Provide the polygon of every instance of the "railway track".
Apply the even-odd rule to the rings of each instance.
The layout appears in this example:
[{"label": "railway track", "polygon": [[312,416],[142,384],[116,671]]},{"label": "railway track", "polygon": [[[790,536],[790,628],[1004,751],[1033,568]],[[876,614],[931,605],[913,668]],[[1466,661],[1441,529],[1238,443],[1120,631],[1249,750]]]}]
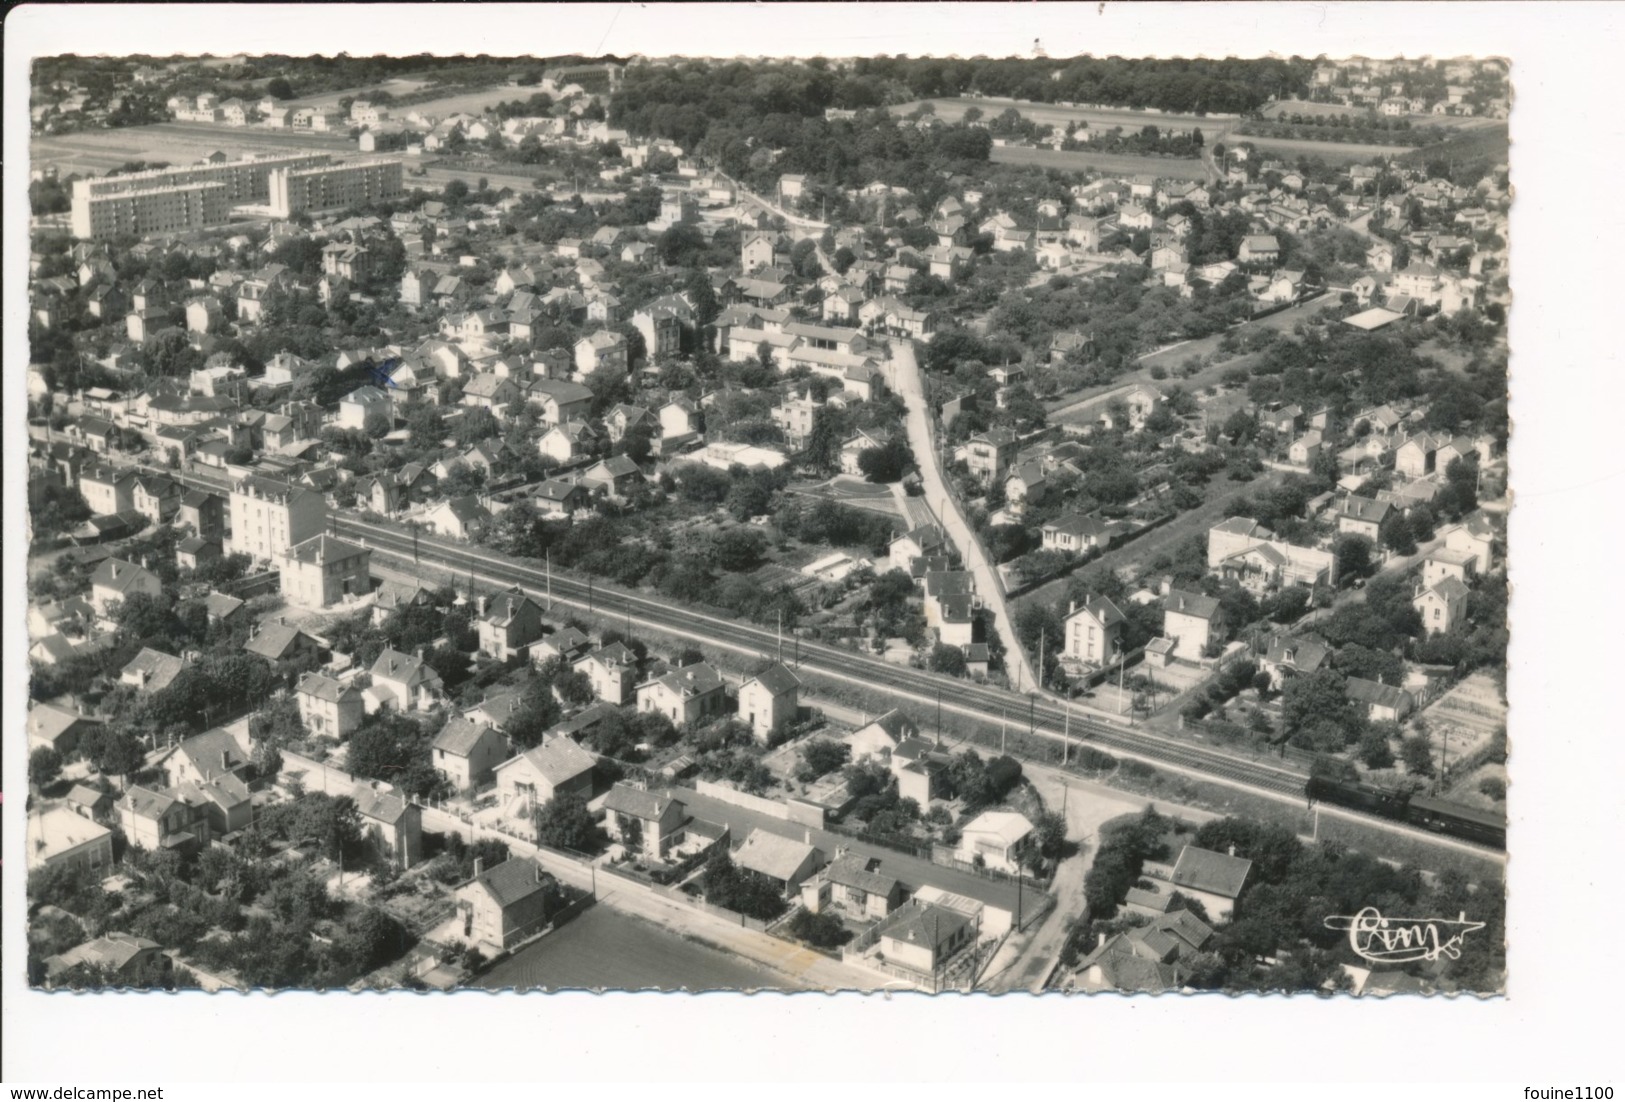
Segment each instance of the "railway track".
[{"label": "railway track", "polygon": [[[800,640],[796,645],[801,667],[863,687],[886,689],[900,698],[985,722],[1018,722],[1026,712],[1034,735],[1062,745],[1080,741],[1179,771],[1196,773],[1279,795],[1301,796],[1308,775],[1289,766],[1255,761],[1066,711],[1052,701],[894,665],[827,645]],[[550,595],[554,600],[622,615],[668,633],[754,655],[774,655],[781,647],[775,631],[686,608],[677,609],[646,595],[553,573],[513,558],[419,534],[417,538],[393,526],[335,514],[329,522],[333,536],[355,540],[396,560],[428,564],[496,586],[520,585],[537,596]]]}]

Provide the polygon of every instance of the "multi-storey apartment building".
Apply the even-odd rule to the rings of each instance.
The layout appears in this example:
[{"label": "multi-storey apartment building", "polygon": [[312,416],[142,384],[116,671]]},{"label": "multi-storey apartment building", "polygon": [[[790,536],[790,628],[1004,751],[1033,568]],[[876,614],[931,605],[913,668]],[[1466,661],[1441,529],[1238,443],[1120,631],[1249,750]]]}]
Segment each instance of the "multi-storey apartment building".
[{"label": "multi-storey apartment building", "polygon": [[246,554],[264,562],[274,562],[289,548],[321,534],[326,524],[327,508],[322,495],[313,490],[259,477],[248,477],[234,485],[230,498],[231,533],[225,552]]},{"label": "multi-storey apartment building", "polygon": [[[303,153],[158,169],[74,181],[70,222],[75,236],[84,239],[127,233],[150,233],[225,222],[233,205],[262,204],[270,199],[269,178],[273,171],[316,167],[330,163],[331,155]],[[146,222],[167,224],[144,229]],[[222,192],[206,185],[222,185]],[[182,218],[202,220],[179,222]]]},{"label": "multi-storey apartment building", "polygon": [[403,192],[402,162],[398,159],[366,159],[333,164],[310,166],[292,166],[273,171],[269,183],[269,205],[275,215],[283,217],[302,211],[320,211],[376,202],[398,196]]}]

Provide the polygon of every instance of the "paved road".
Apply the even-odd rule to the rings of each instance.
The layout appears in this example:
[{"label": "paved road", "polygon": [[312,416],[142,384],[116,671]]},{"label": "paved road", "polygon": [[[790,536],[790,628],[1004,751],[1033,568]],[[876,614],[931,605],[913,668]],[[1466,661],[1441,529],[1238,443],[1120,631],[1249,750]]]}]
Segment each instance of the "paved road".
[{"label": "paved road", "polygon": [[934,503],[937,519],[959,550],[966,567],[974,576],[978,595],[995,620],[993,626],[1004,646],[1006,667],[1013,687],[1030,690],[1038,683],[1032,665],[1018,639],[1005,595],[1002,580],[988,559],[961,511],[946,481],[930,423],[930,412],[912,342],[897,341],[892,344],[893,385],[907,406],[906,422],[911,446],[921,474],[927,503]]}]

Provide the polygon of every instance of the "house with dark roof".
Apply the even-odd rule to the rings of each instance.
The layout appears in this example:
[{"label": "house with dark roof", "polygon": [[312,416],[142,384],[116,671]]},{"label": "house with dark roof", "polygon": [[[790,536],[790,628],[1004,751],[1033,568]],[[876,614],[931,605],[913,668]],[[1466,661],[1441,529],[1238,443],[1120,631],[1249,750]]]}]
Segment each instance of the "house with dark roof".
[{"label": "house with dark roof", "polygon": [[1428,635],[1446,633],[1466,621],[1469,588],[1457,577],[1445,577],[1434,585],[1424,588],[1419,584],[1412,602],[1422,619],[1424,633]]},{"label": "house with dark roof", "polygon": [[738,718],[750,726],[755,737],[764,743],[772,740],[773,734],[795,719],[797,714],[800,679],[782,663],[776,662],[765,670],[747,680],[740,688],[738,700]]},{"label": "house with dark roof", "polygon": [[618,782],[604,799],[603,807],[606,813],[605,826],[612,841],[622,847],[628,856],[663,861],[679,838],[686,818],[685,804],[675,798],[624,782]]},{"label": "house with dark roof", "polygon": [[1170,879],[1175,888],[1186,896],[1198,900],[1212,919],[1221,923],[1229,921],[1237,898],[1241,893],[1252,865],[1250,860],[1235,856],[1233,852],[1221,853],[1186,844],[1181,850]]},{"label": "house with dark roof", "polygon": [[566,899],[556,881],[532,858],[514,857],[486,871],[480,860],[476,859],[473,878],[456,889],[457,910],[463,921],[462,932],[464,941],[489,955],[505,951],[545,930]]},{"label": "house with dark roof", "polygon": [[418,655],[408,655],[387,646],[369,670],[373,683],[366,691],[376,703],[369,703],[369,712],[383,707],[404,711],[427,710],[445,694],[441,676]]},{"label": "house with dark roof", "polygon": [[1348,699],[1364,712],[1371,722],[1400,722],[1411,712],[1415,701],[1408,692],[1401,687],[1363,678],[1348,677],[1345,684],[1345,692]]},{"label": "house with dark roof", "polygon": [[886,925],[879,938],[880,957],[886,964],[913,972],[922,977],[934,977],[945,964],[976,942],[976,929],[971,920],[959,912],[946,907],[914,900],[903,906]]},{"label": "house with dark roof", "polygon": [[588,468],[580,477],[580,484],[588,490],[601,489],[611,498],[624,499],[634,486],[643,481],[643,475],[637,464],[626,455],[613,455]]},{"label": "house with dark roof", "polygon": [[404,870],[413,866],[422,856],[421,808],[396,793],[380,792],[372,787],[357,787],[353,797],[360,819],[361,830],[371,841],[381,855]]},{"label": "house with dark roof", "polygon": [[638,710],[642,712],[657,711],[666,715],[679,727],[720,714],[726,707],[726,688],[720,674],[708,664],[701,662],[677,668],[637,687]]},{"label": "house with dark roof", "polygon": [[186,784],[206,784],[224,776],[244,781],[253,767],[246,739],[225,728],[213,728],[182,741],[168,752],[159,762],[170,787],[177,788]]},{"label": "house with dark roof", "polygon": [[312,636],[293,626],[279,620],[262,624],[258,630],[243,646],[245,651],[263,658],[282,671],[315,666],[320,660],[321,644]]},{"label": "house with dark roof", "polygon": [[498,794],[498,803],[505,817],[528,823],[534,811],[560,795],[573,795],[585,801],[592,796],[596,757],[569,738],[554,736],[496,766],[494,772]]},{"label": "house with dark roof", "polygon": [[1336,506],[1337,530],[1340,534],[1350,534],[1359,535],[1371,540],[1374,545],[1379,544],[1394,514],[1391,504],[1351,494],[1341,499]]},{"label": "house with dark roof", "polygon": [[365,717],[365,698],[362,691],[349,684],[317,672],[306,672],[300,676],[294,693],[304,725],[314,736],[344,740],[359,726]]},{"label": "house with dark roof", "polygon": [[120,676],[121,684],[133,686],[142,694],[155,693],[167,687],[184,668],[191,664],[187,658],[174,656],[150,647],[143,647],[133,659],[122,668]]},{"label": "house with dark roof", "polygon": [[531,645],[541,639],[544,633],[543,609],[537,601],[517,586],[488,599],[477,623],[480,651],[504,662],[524,658]]},{"label": "house with dark roof", "polygon": [[288,547],[277,556],[281,595],[290,606],[307,609],[324,609],[343,602],[352,601],[371,592],[371,549],[358,546],[323,533]]},{"label": "house with dark roof", "polygon": [[1199,661],[1206,657],[1210,649],[1221,643],[1224,637],[1224,619],[1221,606],[1215,598],[1179,590],[1170,590],[1163,599],[1164,618],[1163,634],[1174,641],[1173,656],[1191,661]]},{"label": "house with dark roof", "polygon": [[159,578],[145,567],[118,559],[108,558],[100,564],[91,576],[91,604],[99,616],[106,616],[115,605],[138,593],[159,597],[162,592],[162,584]]},{"label": "house with dark roof", "polygon": [[1280,691],[1288,678],[1301,674],[1314,672],[1326,666],[1330,658],[1330,649],[1317,639],[1301,636],[1280,635],[1272,637],[1264,654],[1260,656],[1259,664],[1262,671],[1270,676],[1272,691]]},{"label": "house with dark roof", "polygon": [[848,852],[837,852],[836,856],[815,881],[803,884],[802,904],[816,914],[826,907],[832,906],[862,918],[883,918],[901,904],[903,893],[902,885],[896,878],[881,871],[881,859]]},{"label": "house with dark roof", "polygon": [[460,791],[467,791],[490,783],[495,767],[509,756],[507,739],[495,728],[467,717],[454,717],[446,722],[431,744],[432,764]]}]

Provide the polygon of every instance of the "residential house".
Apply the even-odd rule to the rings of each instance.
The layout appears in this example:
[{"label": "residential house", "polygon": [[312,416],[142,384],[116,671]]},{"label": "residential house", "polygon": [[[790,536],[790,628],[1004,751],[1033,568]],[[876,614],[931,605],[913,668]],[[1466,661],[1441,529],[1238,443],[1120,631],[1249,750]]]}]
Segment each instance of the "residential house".
[{"label": "residential house", "polygon": [[879,938],[880,956],[887,964],[905,969],[922,977],[934,977],[946,963],[976,942],[976,928],[971,918],[947,907],[911,900],[884,929]]},{"label": "residential house", "polygon": [[1221,923],[1228,922],[1233,912],[1236,898],[1240,895],[1252,865],[1252,861],[1234,856],[1233,849],[1228,855],[1186,844],[1182,849],[1172,872],[1171,882],[1180,893],[1201,903],[1210,919]]},{"label": "residential house", "polygon": [[419,521],[425,528],[440,535],[460,540],[469,540],[489,526],[492,514],[476,495],[465,495],[447,499],[432,506],[420,515]]},{"label": "residential house", "polygon": [[1281,635],[1272,638],[1266,650],[1259,660],[1260,669],[1269,676],[1272,691],[1281,691],[1290,677],[1317,671],[1328,666],[1331,654],[1330,648],[1313,638]]},{"label": "residential house", "polygon": [[966,463],[971,473],[984,485],[989,485],[1002,478],[1014,461],[1018,442],[1014,433],[1006,429],[994,429],[971,437],[966,445]]},{"label": "residential house", "polygon": [[637,657],[624,643],[616,642],[592,652],[573,663],[574,669],[587,677],[597,698],[614,706],[628,703],[635,694],[638,665]]},{"label": "residential house", "polygon": [[1348,699],[1358,707],[1371,722],[1400,723],[1408,716],[1414,705],[1412,695],[1400,687],[1356,677],[1346,679],[1345,690]]},{"label": "residential house", "polygon": [[364,694],[353,685],[314,671],[302,673],[297,683],[294,694],[304,726],[312,735],[342,741],[361,725],[365,715]]},{"label": "residential house", "polygon": [[489,599],[477,623],[480,651],[501,661],[508,662],[523,658],[532,644],[539,640],[544,633],[543,610],[538,602],[516,586]]},{"label": "residential house", "polygon": [[923,558],[943,555],[949,548],[946,536],[937,525],[925,525],[907,532],[893,540],[889,546],[889,568],[912,572],[915,561]]},{"label": "residential house", "polygon": [[76,709],[53,703],[39,703],[29,709],[27,720],[28,751],[43,748],[54,749],[65,758],[71,757],[78,749],[81,739],[100,731],[104,725],[102,720],[84,714],[82,708]]},{"label": "residential house", "polygon": [[606,829],[612,841],[621,846],[628,856],[638,856],[650,860],[663,860],[679,836],[686,817],[686,807],[675,798],[619,781],[613,786],[603,802]]},{"label": "residential house", "polygon": [[575,382],[581,382],[601,371],[625,373],[629,369],[627,344],[625,338],[619,333],[601,329],[581,339],[574,345],[575,359]]},{"label": "residential house", "polygon": [[573,421],[584,421],[591,411],[592,391],[580,384],[563,380],[549,379],[536,379],[529,385],[528,400],[539,408],[539,418],[542,424],[552,427],[566,424]]},{"label": "residential house", "polygon": [[113,868],[112,834],[109,829],[79,815],[64,805],[58,805],[29,813],[27,831],[26,866],[29,871],[44,868],[65,868],[88,869],[94,873],[111,872]]},{"label": "residential house", "polygon": [[167,687],[183,669],[190,665],[190,661],[186,658],[168,654],[150,647],[142,647],[136,656],[122,668],[119,683],[135,687],[140,694],[156,693]]},{"label": "residential house", "polygon": [[370,570],[371,550],[339,540],[324,533],[288,547],[277,559],[280,576],[280,591],[285,601],[294,608],[323,609],[369,594],[372,588]]},{"label": "residential house", "polygon": [[312,636],[280,619],[275,621],[262,623],[244,645],[244,651],[264,659],[280,672],[310,668],[320,661],[321,644]]},{"label": "residential house", "polygon": [[377,702],[372,711],[379,707],[394,708],[402,711],[426,710],[445,695],[441,676],[425,663],[420,655],[407,655],[387,646],[380,654],[370,669],[372,684],[368,691]]},{"label": "residential house", "polygon": [[726,706],[726,689],[724,681],[713,667],[703,662],[677,668],[637,687],[638,711],[643,712],[656,711],[668,716],[678,728],[722,713]]},{"label": "residential house", "polygon": [[1092,596],[1080,604],[1074,601],[1064,622],[1063,654],[1066,659],[1094,667],[1108,666],[1122,657],[1122,631],[1127,619],[1119,608],[1105,596]]},{"label": "residential house", "polygon": [[1074,514],[1065,514],[1041,527],[1041,540],[1043,549],[1076,554],[1083,554],[1109,546],[1112,532],[1111,526],[1097,517]]},{"label": "residential house", "polygon": [[892,709],[857,729],[848,740],[854,760],[860,761],[866,758],[887,759],[904,740],[919,738],[919,726],[900,709]]},{"label": "residential house", "polygon": [[423,855],[421,808],[398,794],[381,792],[369,787],[358,787],[353,797],[359,817],[362,834],[369,838],[381,856],[403,870],[411,868]]},{"label": "residential house", "polygon": [[158,577],[143,566],[113,558],[103,560],[92,574],[90,604],[99,616],[108,617],[114,608],[134,594],[145,594],[158,599],[162,594],[162,583]]},{"label": "residential house", "polygon": [[1272,264],[1280,259],[1280,247],[1276,236],[1268,234],[1249,234],[1244,237],[1238,249],[1237,259],[1244,263],[1258,263]]},{"label": "residential house", "polygon": [[494,770],[499,805],[507,818],[529,821],[536,809],[545,805],[560,795],[574,796],[586,801],[592,797],[596,758],[570,738],[556,736],[497,765]]},{"label": "residential house", "polygon": [[774,663],[770,667],[747,680],[741,687],[738,698],[738,719],[750,726],[758,742],[770,742],[775,732],[780,731],[797,717],[800,679],[782,663]]},{"label": "residential house", "polygon": [[1291,464],[1302,467],[1307,467],[1314,463],[1321,453],[1324,437],[1320,430],[1312,430],[1299,437],[1290,444],[1288,450],[1288,460]]},{"label": "residential house", "polygon": [[1371,540],[1374,545],[1379,544],[1392,520],[1394,513],[1390,504],[1354,495],[1349,495],[1340,500],[1336,508],[1338,533],[1359,535]]},{"label": "residential house", "polygon": [[139,785],[132,785],[115,806],[119,825],[129,843],[151,853],[167,850],[194,850],[210,841],[209,823],[200,807],[194,807],[172,794]]},{"label": "residential house", "polygon": [[1164,635],[1174,640],[1174,656],[1191,661],[1200,661],[1223,640],[1224,620],[1219,602],[1214,598],[1178,590],[1169,590],[1164,599]]},{"label": "residential house", "polygon": [[735,865],[765,878],[786,897],[798,895],[804,882],[815,873],[821,861],[821,852],[809,843],[754,827],[743,844],[731,857]]},{"label": "residential house", "polygon": [[579,483],[588,490],[602,489],[606,495],[614,499],[625,499],[636,485],[643,482],[642,472],[634,461],[624,455],[614,455],[600,461],[581,474]]},{"label": "residential house", "polygon": [[1444,534],[1444,545],[1447,550],[1467,552],[1474,556],[1473,569],[1480,576],[1488,574],[1494,561],[1494,550],[1497,536],[1495,527],[1481,511],[1468,516],[1463,523],[1449,529]]},{"label": "residential house", "polygon": [[1425,635],[1446,633],[1465,622],[1469,589],[1459,578],[1447,577],[1429,588],[1419,588],[1411,603],[1421,616]]},{"label": "residential house", "polygon": [[977,816],[963,827],[956,854],[958,860],[1012,874],[1020,873],[1020,845],[1033,833],[1034,827],[1026,817],[1018,812],[989,810]]},{"label": "residential house", "polygon": [[839,852],[815,882],[805,884],[802,893],[803,904],[817,914],[825,904],[830,904],[861,919],[884,918],[902,904],[903,888],[897,879],[880,871],[881,860],[849,852]]},{"label": "residential house", "polygon": [[1454,550],[1446,546],[1437,549],[1427,555],[1422,562],[1421,582],[1424,587],[1430,588],[1447,578],[1454,578],[1464,583],[1469,583],[1473,577],[1479,557],[1472,551],[1464,549]]},{"label": "residential house", "polygon": [[487,871],[481,859],[476,859],[473,879],[456,889],[457,911],[462,918],[462,932],[465,942],[489,955],[501,953],[546,930],[564,899],[556,883],[533,858],[513,857]]},{"label": "residential house", "polygon": [[460,792],[468,792],[490,783],[496,767],[508,758],[509,753],[507,740],[499,730],[466,717],[454,717],[446,722],[431,744],[432,765]]}]

